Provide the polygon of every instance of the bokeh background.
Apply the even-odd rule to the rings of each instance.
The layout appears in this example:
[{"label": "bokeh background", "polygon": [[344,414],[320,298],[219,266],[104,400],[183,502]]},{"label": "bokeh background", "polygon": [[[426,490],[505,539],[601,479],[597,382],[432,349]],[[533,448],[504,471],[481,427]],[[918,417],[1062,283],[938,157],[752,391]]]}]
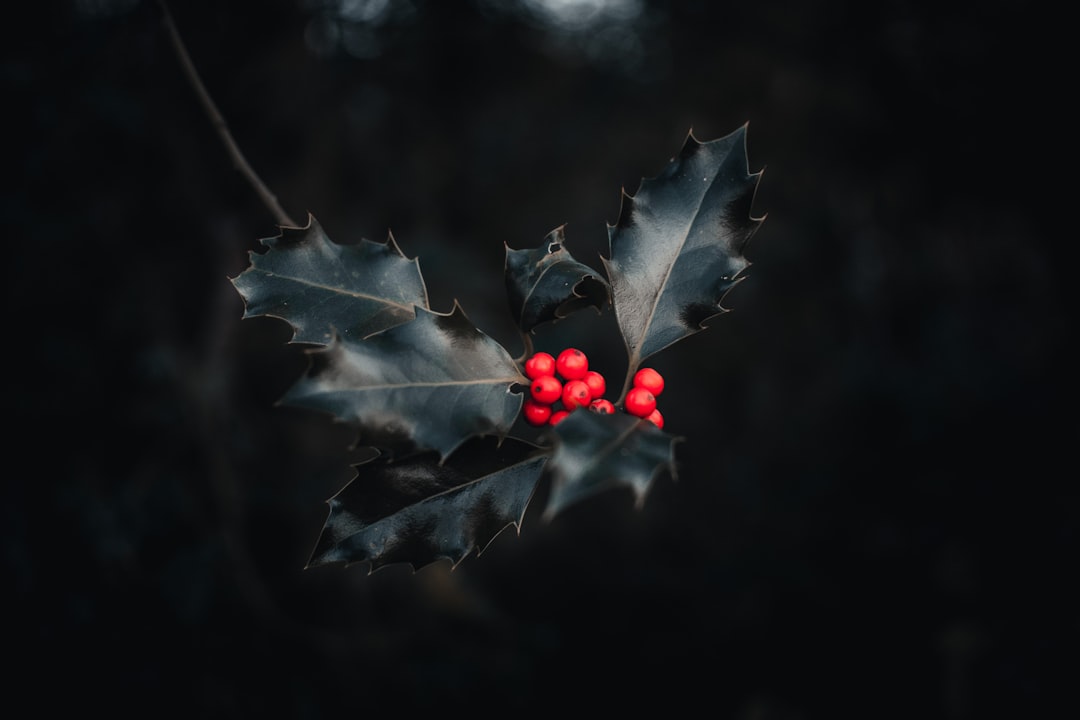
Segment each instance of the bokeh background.
[{"label": "bokeh background", "polygon": [[[753,265],[708,329],[654,358],[670,382],[661,403],[677,445],[678,477],[661,477],[640,510],[627,493],[608,492],[542,523],[537,503],[480,556],[420,569],[304,568],[327,513],[325,501],[353,477],[352,434],[321,416],[274,405],[308,362],[281,321],[242,318],[242,301],[229,282],[278,224],[234,164],[182,70],[154,1],[78,0],[40,4],[10,17],[0,73],[4,85],[8,456],[1,506],[8,702],[129,717],[335,717],[376,712],[461,712],[476,715],[655,712],[746,719],[1063,717],[1077,710],[1077,541],[1074,232],[1064,221],[1075,201],[1062,108],[1067,86],[1060,20],[1010,3],[708,2],[701,0],[293,0],[172,3],[171,14],[206,87],[247,160],[294,220],[313,215],[338,242],[394,237],[408,256],[419,258],[435,310],[459,303],[478,327],[518,351],[502,282],[504,247],[533,247],[560,224],[574,255],[598,268],[623,190],[658,172],[688,136],[716,139],[746,124],[750,170],[764,170],[754,208],[767,218],[747,251]],[[613,378],[624,352],[609,313],[584,312],[537,333],[541,349],[579,345]]]}]

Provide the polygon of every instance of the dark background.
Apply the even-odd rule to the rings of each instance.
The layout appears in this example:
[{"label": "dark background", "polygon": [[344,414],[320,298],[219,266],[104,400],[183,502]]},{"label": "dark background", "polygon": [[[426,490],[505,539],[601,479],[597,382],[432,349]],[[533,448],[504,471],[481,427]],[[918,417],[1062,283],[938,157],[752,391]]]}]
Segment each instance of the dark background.
[{"label": "dark background", "polygon": [[[678,479],[661,478],[640,510],[620,491],[592,498],[544,524],[534,502],[518,536],[511,529],[459,566],[304,569],[334,493],[352,478],[349,432],[321,416],[273,405],[307,365],[284,322],[242,318],[242,301],[229,282],[277,223],[230,159],[185,77],[152,1],[76,0],[10,19],[0,76],[4,80],[8,461],[2,511],[8,702],[130,716],[317,718],[410,710],[495,715],[645,711],[763,719],[1058,717],[1077,709],[1076,521],[1074,325],[1075,230],[1063,222],[1075,202],[1060,99],[1069,88],[1057,18],[1007,3],[721,2],[364,1],[176,2],[171,10],[193,60],[246,158],[295,220],[313,214],[336,241],[395,238],[408,257],[418,256],[436,311],[458,300],[477,327],[519,351],[502,284],[503,246],[531,247],[564,222],[574,256],[598,267],[621,196],[676,154],[689,131],[708,141],[746,124],[751,171],[764,169],[754,209],[768,217],[747,251],[753,267],[724,303],[733,311],[655,358],[669,382],[661,403],[677,445]],[[617,377],[623,351],[608,314],[584,312],[537,335],[541,348],[578,344]]]}]

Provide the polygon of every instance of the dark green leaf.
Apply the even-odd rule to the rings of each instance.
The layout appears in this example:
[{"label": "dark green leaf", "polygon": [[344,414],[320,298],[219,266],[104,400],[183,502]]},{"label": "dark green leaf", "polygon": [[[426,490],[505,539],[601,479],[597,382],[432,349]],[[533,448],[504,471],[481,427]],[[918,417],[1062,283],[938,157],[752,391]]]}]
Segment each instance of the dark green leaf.
[{"label": "dark green leaf", "polygon": [[506,247],[505,270],[505,281],[512,313],[520,329],[527,333],[544,322],[554,322],[588,306],[594,306],[599,312],[610,301],[610,289],[607,282],[592,268],[576,260],[566,248],[563,228],[559,227],[546,236],[542,245],[535,249],[517,250]]},{"label": "dark green leaf", "polygon": [[751,218],[752,202],[761,173],[748,173],[744,126],[726,137],[702,143],[689,134],[679,156],[657,177],[644,180],[635,196],[624,195],[618,223],[609,227],[610,259],[603,260],[612,289],[614,309],[628,350],[631,373],[645,359],[677,341],[702,330],[704,321],[727,310],[720,303],[750,264],[741,253],[764,218]]},{"label": "dark green leaf", "polygon": [[627,487],[633,491],[636,505],[642,504],[654,480],[665,469],[675,476],[674,446],[681,438],[665,433],[650,422],[622,412],[609,415],[580,410],[573,412],[554,427],[555,443],[554,454],[547,464],[553,475],[553,483],[543,517],[550,519],[571,504],[612,488]]},{"label": "dark green leaf", "polygon": [[308,351],[311,363],[307,373],[282,397],[282,404],[324,411],[341,421],[359,426],[362,441],[392,455],[410,451],[437,450],[444,458],[471,436],[492,434],[503,437],[515,421],[524,397],[513,388],[529,384],[504,347],[475,327],[456,304],[448,315],[417,308],[415,319],[358,341],[336,338],[326,347]]},{"label": "dark green leaf", "polygon": [[371,572],[391,563],[409,563],[415,570],[438,559],[449,559],[455,567],[474,549],[478,557],[500,532],[512,525],[520,532],[521,523],[547,458],[536,446],[513,438],[500,444],[486,439],[467,442],[444,463],[432,452],[391,463],[373,461],[356,466],[357,476],[328,502],[331,509],[308,566],[369,561]]},{"label": "dark green leaf", "polygon": [[268,249],[263,253],[249,252],[251,266],[231,281],[245,301],[245,317],[270,316],[285,320],[294,328],[293,342],[326,345],[336,333],[352,340],[412,320],[415,306],[428,308],[427,291],[416,259],[406,259],[391,235],[385,244],[366,240],[354,245],[341,245],[331,242],[315,219],[310,216],[307,228],[282,228],[281,235],[261,240]]}]

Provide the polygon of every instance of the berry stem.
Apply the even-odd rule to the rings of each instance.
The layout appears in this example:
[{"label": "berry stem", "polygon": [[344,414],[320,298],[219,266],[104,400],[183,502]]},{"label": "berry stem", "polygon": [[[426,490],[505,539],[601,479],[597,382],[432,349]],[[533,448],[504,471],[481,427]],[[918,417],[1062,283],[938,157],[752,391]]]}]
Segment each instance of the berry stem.
[{"label": "berry stem", "polygon": [[523,352],[519,357],[514,358],[514,362],[520,367],[523,367],[524,363],[533,353],[534,347],[530,333],[520,332],[523,345]]},{"label": "berry stem", "polygon": [[640,364],[640,359],[632,360],[626,371],[624,382],[620,391],[618,398],[615,402],[616,405],[622,405],[625,400],[627,394],[632,387],[633,378]]}]

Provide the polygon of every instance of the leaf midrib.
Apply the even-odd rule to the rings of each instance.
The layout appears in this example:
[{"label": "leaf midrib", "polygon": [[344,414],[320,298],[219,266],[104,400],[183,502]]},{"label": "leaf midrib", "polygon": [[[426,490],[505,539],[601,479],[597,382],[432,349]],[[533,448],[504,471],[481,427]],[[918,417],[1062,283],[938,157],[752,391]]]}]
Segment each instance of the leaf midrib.
[{"label": "leaf midrib", "polygon": [[719,175],[719,170],[712,178],[698,200],[690,221],[686,226],[677,250],[667,268],[662,281],[658,287],[648,314],[646,323],[636,345],[630,364],[632,372],[642,360],[641,349],[651,327],[661,297],[676,263],[681,254],[688,238],[689,231],[693,226],[699,214],[705,198]]},{"label": "leaf midrib", "polygon": [[333,391],[335,392],[364,391],[371,390],[422,387],[435,387],[458,386],[512,384],[518,381],[518,377],[503,377],[505,378],[461,380],[443,382],[414,382],[394,384],[386,383],[375,385],[364,385],[351,388],[340,388]]},{"label": "leaf midrib", "polygon": [[315,282],[299,277],[260,269],[259,272],[270,278],[281,278],[310,287],[319,289],[360,299],[370,299],[388,306],[396,307],[411,312],[416,303],[407,304],[398,302],[379,296],[367,293],[350,291],[342,288]]}]

